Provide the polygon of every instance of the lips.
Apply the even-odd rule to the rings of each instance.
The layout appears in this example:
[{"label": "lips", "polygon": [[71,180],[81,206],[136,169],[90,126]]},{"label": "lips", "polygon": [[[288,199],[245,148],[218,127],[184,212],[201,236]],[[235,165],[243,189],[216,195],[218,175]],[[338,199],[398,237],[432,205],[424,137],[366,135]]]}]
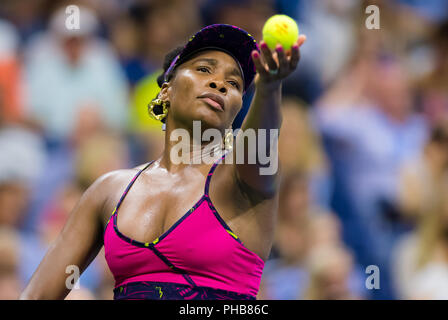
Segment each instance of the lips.
[{"label": "lips", "polygon": [[218,95],[211,93],[207,93],[197,97],[201,99],[209,105],[214,108],[221,111],[224,111],[224,106],[225,104],[223,98]]}]

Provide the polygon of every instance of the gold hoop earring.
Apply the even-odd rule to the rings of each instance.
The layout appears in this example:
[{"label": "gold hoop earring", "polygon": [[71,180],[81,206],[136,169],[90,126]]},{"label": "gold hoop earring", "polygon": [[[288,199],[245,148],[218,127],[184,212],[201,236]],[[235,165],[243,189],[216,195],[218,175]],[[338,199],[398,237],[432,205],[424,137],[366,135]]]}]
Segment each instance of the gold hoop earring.
[{"label": "gold hoop earring", "polygon": [[[169,104],[169,101],[164,101],[158,98],[156,98],[151,101],[148,106],[148,112],[151,117],[156,120],[160,121],[164,119],[167,116]],[[155,108],[157,112],[157,115],[154,111]],[[158,112],[162,111],[161,112],[161,113]]]}]

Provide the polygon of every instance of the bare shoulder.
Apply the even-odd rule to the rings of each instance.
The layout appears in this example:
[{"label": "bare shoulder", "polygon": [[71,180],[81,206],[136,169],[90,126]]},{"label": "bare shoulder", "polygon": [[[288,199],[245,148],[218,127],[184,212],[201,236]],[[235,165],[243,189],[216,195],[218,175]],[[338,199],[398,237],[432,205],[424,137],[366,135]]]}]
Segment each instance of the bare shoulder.
[{"label": "bare shoulder", "polygon": [[95,207],[100,208],[101,213],[108,216],[113,208],[117,203],[121,195],[125,190],[127,186],[132,180],[147,164],[147,163],[132,168],[115,170],[104,174],[97,178],[85,192],[83,196],[84,200],[90,202],[94,203]]},{"label": "bare shoulder", "polygon": [[92,185],[95,189],[105,191],[111,191],[114,189],[130,182],[135,176],[137,174],[146,167],[150,163],[146,163],[127,169],[121,169],[108,172],[99,177]]},{"label": "bare shoulder", "polygon": [[89,188],[94,193],[108,193],[121,186],[127,182],[129,183],[134,176],[140,171],[136,168],[132,168],[130,169],[122,169],[111,171],[102,175],[98,178],[95,181]]}]

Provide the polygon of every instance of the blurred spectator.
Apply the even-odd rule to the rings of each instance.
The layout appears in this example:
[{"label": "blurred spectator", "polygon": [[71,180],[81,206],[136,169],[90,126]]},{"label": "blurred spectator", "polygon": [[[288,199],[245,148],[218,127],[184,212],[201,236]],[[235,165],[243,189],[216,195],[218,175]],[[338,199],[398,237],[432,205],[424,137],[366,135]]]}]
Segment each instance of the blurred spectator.
[{"label": "blurred spectator", "polygon": [[309,189],[309,185],[306,174],[305,175],[299,171],[290,171],[283,176],[281,187],[282,192],[280,192],[279,201],[278,222],[290,225],[297,227],[301,227],[307,220],[310,207],[313,203],[310,198]]},{"label": "blurred spectator", "polygon": [[395,279],[400,293],[400,297],[404,299],[448,299],[448,292],[446,289],[448,285],[448,243],[447,239],[448,229],[448,180],[445,180],[445,184],[439,189],[433,189],[432,201],[425,206],[419,216],[417,230],[403,237],[395,249],[394,262]]},{"label": "blurred spectator", "polygon": [[6,21],[0,19],[0,103],[0,123],[13,123],[19,121],[23,113],[22,98],[22,87],[20,72],[20,68],[17,50],[18,49],[19,41],[17,33],[13,25],[12,25]]},{"label": "blurred spectator", "polygon": [[71,211],[82,196],[82,190],[73,185],[68,185],[57,193],[54,201],[48,205],[48,207],[43,211],[41,219],[38,225],[38,230],[40,234],[43,245],[47,248],[56,239],[66,222]]},{"label": "blurred spectator", "polygon": [[308,275],[303,265],[306,254],[307,245],[306,240],[309,210],[309,203],[306,177],[298,172],[295,172],[285,176],[282,182],[280,194],[278,220],[275,237],[270,259],[266,262],[258,298],[263,299],[277,299],[288,300],[300,298],[306,285]]},{"label": "blurred spectator", "polygon": [[448,123],[435,127],[421,157],[410,163],[403,169],[402,181],[400,192],[400,203],[403,213],[417,226],[416,230],[402,237],[395,249],[393,257],[394,273],[394,279],[401,298],[448,298],[447,292],[443,290],[442,286],[447,284],[448,264],[444,251],[446,250],[445,237],[448,213],[448,206],[445,202],[448,197]]},{"label": "blurred spectator", "polygon": [[[307,177],[297,172],[289,172],[282,182],[280,194],[278,222],[271,258],[266,263],[259,296],[260,299],[279,299],[283,300],[298,299],[304,299],[308,294],[307,287],[315,285],[310,277],[314,266],[307,264],[308,259],[313,256],[323,247],[344,247],[341,237],[341,227],[337,217],[313,205],[309,198]],[[362,297],[363,282],[353,260],[345,276],[340,280],[349,291],[350,295]],[[334,274],[329,268],[327,276],[342,277],[342,275]],[[354,258],[347,252],[349,259]],[[337,259],[335,263],[340,263]]]},{"label": "blurred spectator", "polygon": [[121,134],[111,131],[104,131],[91,136],[80,144],[77,151],[75,167],[76,173],[74,181],[81,190],[85,190],[89,186],[100,176],[108,172],[128,167],[129,163],[128,148],[124,139]]},{"label": "blurred spectator", "polygon": [[448,3],[443,0],[398,0],[397,2],[402,3],[400,4],[406,5],[412,8],[425,18],[436,22],[441,21],[448,18]]},{"label": "blurred spectator", "polygon": [[27,187],[20,183],[11,182],[2,182],[0,185],[0,225],[5,225],[14,227],[18,227],[18,226],[22,219],[27,205],[28,193]]},{"label": "blurred spectator", "polygon": [[206,1],[202,7],[202,13],[205,25],[216,23],[222,23],[236,25],[247,31],[258,41],[262,41],[262,29],[265,22],[269,17],[275,14],[273,1],[269,0],[212,0],[210,1]]},{"label": "blurred spectator", "polygon": [[331,185],[328,171],[327,160],[318,134],[312,126],[310,120],[309,114],[305,107],[297,99],[289,97],[285,97],[282,103],[282,127],[280,131],[279,142],[279,157],[282,170],[285,175],[297,170],[304,173],[309,181],[311,202],[326,207],[329,205],[329,198],[331,191]]},{"label": "blurred spectator", "polygon": [[418,214],[424,214],[424,209],[432,202],[436,199],[437,195],[434,191],[440,189],[448,179],[448,121],[433,128],[429,139],[424,148],[420,157],[413,159],[404,165],[402,170],[398,193],[398,198],[401,211],[413,221],[420,218]]},{"label": "blurred spectator", "polygon": [[308,282],[308,273],[303,264],[306,252],[306,231],[305,233],[306,223],[300,228],[290,224],[279,223],[276,229],[276,237],[275,242],[276,250],[279,255],[277,258],[268,260],[265,265],[259,293],[258,299],[291,300],[303,298],[305,288]]},{"label": "blurred spectator", "polygon": [[308,260],[308,264],[310,275],[310,281],[304,298],[310,300],[336,300],[359,299],[350,289],[349,282],[350,275],[353,270],[353,259],[346,249],[338,246],[322,246],[312,251]]},{"label": "blurred spectator", "polygon": [[111,40],[116,49],[129,81],[132,86],[136,85],[138,82],[161,67],[166,53],[175,47],[184,43],[193,31],[200,27],[200,22],[198,8],[195,0],[156,0],[152,1],[137,1],[127,4],[129,6],[128,10],[117,14],[113,18],[113,23],[109,23]]},{"label": "blurred spectator", "polygon": [[0,163],[0,224],[15,227],[19,227],[23,220],[28,204],[31,186],[36,182],[42,171],[46,157],[43,143],[40,137],[28,130],[18,127],[4,127],[0,132]]},{"label": "blurred spectator", "polygon": [[165,55],[174,48],[185,43],[191,35],[201,27],[201,23],[197,3],[193,0],[157,0],[146,3],[142,28],[142,40],[145,46],[145,58],[151,66],[150,71],[154,71],[162,66]]},{"label": "blurred spectator", "polygon": [[52,0],[51,2],[47,0],[18,1],[14,0],[3,0],[0,5],[0,15],[8,20],[15,25],[22,41],[26,41],[33,35],[44,28],[45,22],[45,12],[50,3],[54,3],[59,0]]},{"label": "blurred spectator", "polygon": [[[47,159],[44,144],[40,136],[24,128],[8,126],[0,129],[0,148],[2,151],[0,154],[0,227],[14,230],[17,244],[16,251],[18,263],[17,268],[14,272],[14,280],[17,275],[21,285],[24,284],[35,270],[45,252],[39,241],[38,237],[33,233],[28,233],[25,227],[29,218],[28,212],[32,204],[32,191],[38,182],[38,178],[43,175],[44,165]],[[34,268],[27,273],[27,268]],[[0,295],[5,293],[0,290]]]},{"label": "blurred spectator", "polygon": [[355,26],[356,19],[360,6],[360,2],[355,0],[348,0],[344,1],[336,0],[325,0],[321,1],[300,1],[297,14],[300,25],[300,33],[307,35],[307,44],[302,53],[302,59],[301,68],[305,65],[311,64],[313,68],[320,76],[324,84],[330,83],[347,63],[355,47]]},{"label": "blurred spectator", "polygon": [[36,234],[28,232],[26,226],[30,217],[28,213],[32,205],[32,192],[39,180],[38,179],[45,174],[43,171],[47,158],[43,141],[41,137],[26,129],[19,127],[13,127],[11,126],[0,129],[0,148],[2,151],[0,154],[0,226],[12,228],[17,232],[18,242],[17,258],[19,262],[16,270],[20,283],[23,284],[29,279],[45,253],[44,248],[40,242]]},{"label": "blurred spectator", "polygon": [[334,245],[342,246],[343,244],[341,236],[342,228],[341,224],[337,217],[334,214],[325,212],[319,212],[314,214],[310,220],[309,226],[307,230],[308,234],[308,245],[309,251],[319,247]]},{"label": "blurred spectator", "polygon": [[115,48],[120,59],[121,64],[125,72],[130,85],[133,86],[149,72],[147,64],[141,56],[141,48],[138,31],[140,30],[134,20],[133,21],[129,15],[122,15],[114,19],[114,23],[110,24],[111,41]]},{"label": "blurred spectator", "polygon": [[422,108],[426,116],[429,120],[431,124],[436,124],[441,121],[448,120],[448,36],[448,20],[438,27],[433,37],[434,57],[432,72],[421,80],[419,84],[419,90],[422,102]]},{"label": "blurred spectator", "polygon": [[[296,171],[285,175],[281,185],[278,221],[271,257],[266,263],[259,296],[260,299],[279,299],[283,300],[298,299],[304,299],[309,282],[309,270],[306,264],[307,257],[320,247],[326,245],[343,245],[340,236],[339,223],[336,217],[325,212],[314,206],[309,197],[308,190],[308,181],[304,175]],[[354,279],[355,274],[350,273],[350,282]]]},{"label": "blurred spectator", "polygon": [[17,232],[13,228],[2,226],[0,226],[0,300],[17,300],[21,292],[22,288],[18,271],[19,267],[19,252],[21,248]]},{"label": "blurred spectator", "polygon": [[[324,212],[316,212],[310,219],[308,229],[307,227],[308,258],[313,259],[311,256],[322,248],[340,248],[340,250],[345,251],[344,255],[351,261],[351,266],[344,281],[344,285],[352,298],[364,298],[368,296],[365,286],[365,273],[359,265],[351,251],[348,250],[342,239],[342,227],[341,222],[334,213],[322,211]],[[309,273],[313,269],[312,266],[308,266]],[[331,275],[331,270],[327,270],[328,275]],[[336,268],[335,273],[339,272]],[[309,286],[313,286],[311,282]]]},{"label": "blurred spectator", "polygon": [[[298,264],[296,263],[288,264],[288,262],[280,258],[279,258],[269,260],[266,262],[260,287],[257,299],[270,300],[291,300],[302,299],[308,282],[308,274],[302,263]],[[300,251],[300,248],[295,248],[294,246],[298,245],[302,246],[303,236],[297,233],[296,230],[290,230],[293,232],[288,232],[287,229],[294,229],[285,225],[285,228],[279,227],[278,231],[285,232],[285,236],[294,236],[289,242],[289,249]]]},{"label": "blurred spectator", "polygon": [[406,161],[418,156],[426,139],[427,128],[423,118],[412,111],[412,99],[405,71],[397,58],[389,55],[377,54],[358,59],[320,102],[315,113],[316,123],[321,131],[332,166],[334,181],[333,208],[340,216],[344,225],[344,238],[354,250],[360,262],[365,266],[372,264],[380,266],[384,278],[382,290],[374,292],[384,298],[393,298],[393,293],[387,271],[391,245],[402,231],[402,226],[397,220],[396,208],[397,187],[400,168]]},{"label": "blurred spectator", "polygon": [[64,139],[69,137],[79,122],[84,120],[83,113],[88,112],[90,116],[97,113],[98,126],[104,125],[116,128],[125,128],[127,116],[127,85],[123,74],[113,51],[108,44],[95,36],[99,22],[94,12],[86,7],[80,7],[80,28],[71,30],[65,27],[66,14],[64,8],[57,10],[51,17],[48,31],[34,37],[26,51],[26,79],[29,92],[28,103],[30,116],[34,117],[42,124],[48,135],[54,139]]}]

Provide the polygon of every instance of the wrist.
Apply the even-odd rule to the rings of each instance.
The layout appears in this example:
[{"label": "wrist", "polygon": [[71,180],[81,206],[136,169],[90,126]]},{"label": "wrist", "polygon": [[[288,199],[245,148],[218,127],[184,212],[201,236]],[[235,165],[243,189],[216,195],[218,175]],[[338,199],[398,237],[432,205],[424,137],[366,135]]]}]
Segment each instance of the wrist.
[{"label": "wrist", "polygon": [[281,91],[282,81],[280,80],[270,82],[266,82],[260,79],[257,79],[259,80],[255,82],[256,86],[256,87],[261,93],[272,94],[278,91]]}]

